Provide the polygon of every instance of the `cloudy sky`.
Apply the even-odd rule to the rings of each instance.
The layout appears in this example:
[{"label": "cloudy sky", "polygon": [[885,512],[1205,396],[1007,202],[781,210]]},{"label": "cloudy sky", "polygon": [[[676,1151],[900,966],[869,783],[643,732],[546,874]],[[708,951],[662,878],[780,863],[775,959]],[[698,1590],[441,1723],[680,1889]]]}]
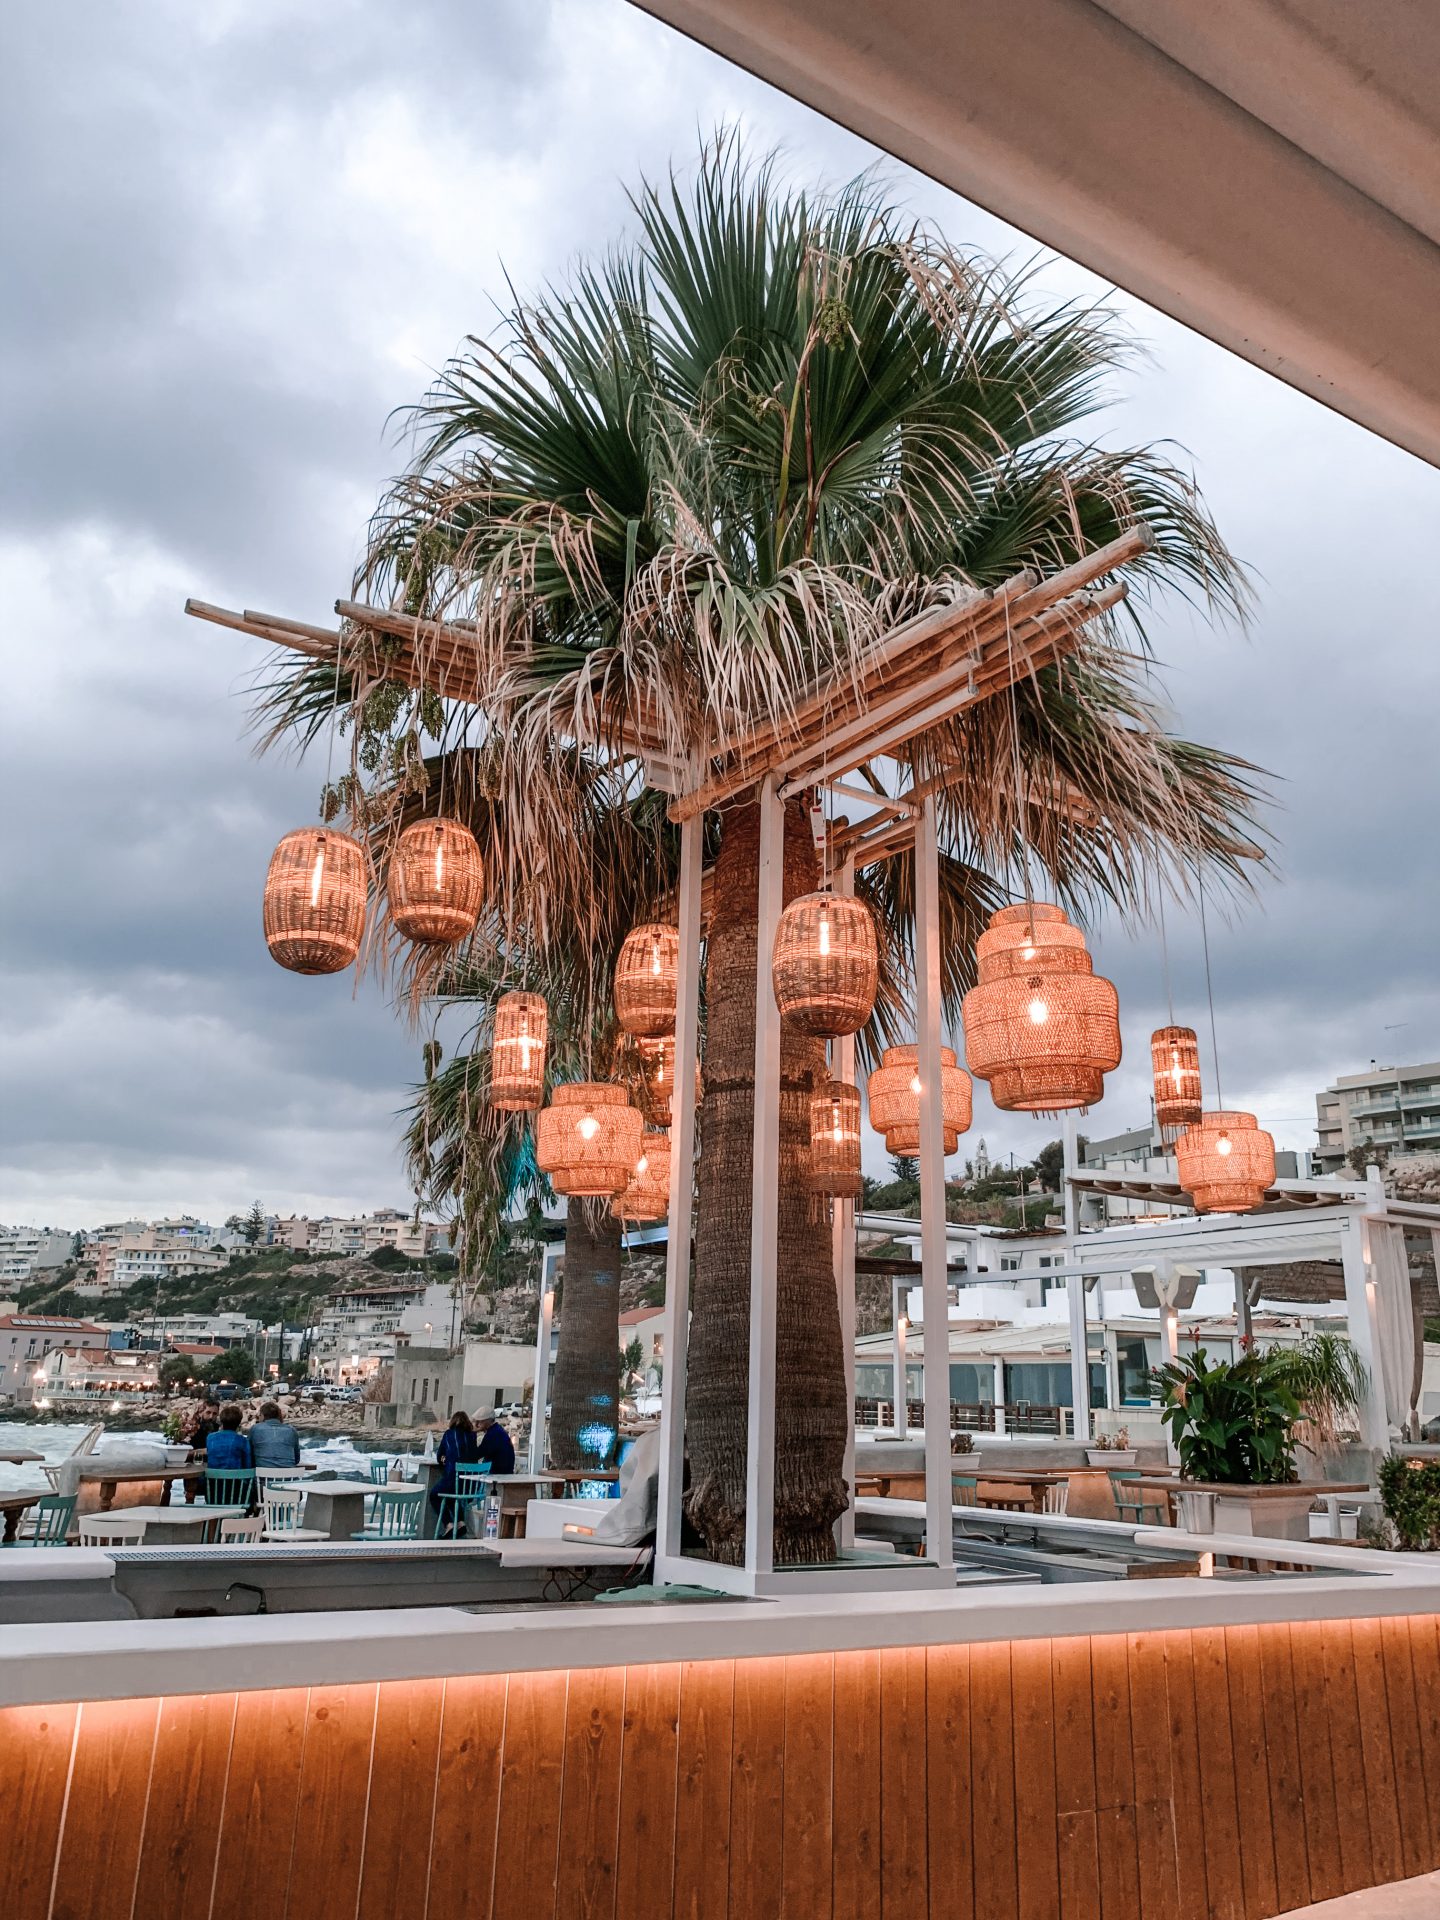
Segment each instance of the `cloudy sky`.
[{"label": "cloudy sky", "polygon": [[[274,839],[312,818],[323,767],[256,761],[246,737],[247,694],[267,649],[182,616],[185,595],[323,620],[348,583],[368,508],[399,456],[388,420],[467,334],[491,326],[505,276],[531,287],[625,227],[624,183],[692,155],[702,132],[738,120],[756,144],[783,143],[795,172],[838,180],[875,160],[872,150],[616,0],[314,0],[302,9],[278,0],[84,0],[75,8],[8,8],[0,36],[0,218],[8,297],[0,305],[0,594],[7,658],[0,726],[4,789],[0,1220],[87,1225],[132,1212],[222,1216],[256,1197],[278,1211],[346,1211],[407,1200],[395,1139],[417,1048],[374,991],[283,974],[260,939],[259,892]],[[1249,636],[1210,631],[1180,611],[1156,629],[1169,692],[1185,730],[1257,759],[1275,773],[1279,874],[1256,907],[1211,937],[1226,1102],[1254,1106],[1284,1146],[1310,1143],[1314,1090],[1336,1073],[1440,1053],[1434,805],[1437,577],[1431,561],[1440,476],[1132,301],[1120,303],[1149,352],[1102,425],[1113,438],[1178,441],[1233,546],[1257,571],[1261,609]],[[1096,955],[1121,988],[1127,1059],[1088,1125],[1095,1134],[1146,1120],[1148,1031],[1164,1014],[1158,940],[1109,923],[1097,929]],[[896,194],[959,241],[1022,258],[1034,243],[893,162]],[[1204,1014],[1198,928],[1171,920],[1178,1017]],[[1029,1154],[1050,1130],[976,1102],[991,1151]],[[1100,293],[1087,274],[1056,261],[1054,287]]]}]

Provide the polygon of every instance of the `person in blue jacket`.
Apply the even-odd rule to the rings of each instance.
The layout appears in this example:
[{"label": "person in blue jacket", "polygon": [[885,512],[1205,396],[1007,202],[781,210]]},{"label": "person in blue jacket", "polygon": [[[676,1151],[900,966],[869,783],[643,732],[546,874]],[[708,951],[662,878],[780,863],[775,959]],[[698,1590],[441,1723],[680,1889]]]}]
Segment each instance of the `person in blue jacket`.
[{"label": "person in blue jacket", "polygon": [[231,1469],[250,1468],[253,1464],[250,1442],[241,1431],[242,1411],[238,1404],[231,1402],[222,1408],[219,1418],[219,1429],[208,1437],[205,1447],[205,1460],[207,1469]]},{"label": "person in blue jacket", "polygon": [[477,1418],[479,1433],[479,1459],[488,1463],[492,1475],[508,1475],[515,1471],[516,1457],[513,1443],[505,1427],[498,1422],[492,1409],[479,1411]]},{"label": "person in blue jacket", "polygon": [[465,1410],[458,1410],[453,1416],[448,1428],[441,1438],[437,1452],[437,1458],[441,1471],[430,1491],[430,1505],[437,1516],[442,1513],[441,1496],[455,1493],[457,1465],[478,1465],[481,1455],[474,1424]]}]

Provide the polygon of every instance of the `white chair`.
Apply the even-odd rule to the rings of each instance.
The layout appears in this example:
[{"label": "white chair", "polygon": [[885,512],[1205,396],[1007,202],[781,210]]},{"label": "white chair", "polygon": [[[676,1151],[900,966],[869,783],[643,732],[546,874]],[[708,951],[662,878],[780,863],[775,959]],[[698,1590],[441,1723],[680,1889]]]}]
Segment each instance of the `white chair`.
[{"label": "white chair", "polygon": [[261,1541],[264,1536],[265,1522],[260,1516],[235,1516],[220,1519],[218,1544],[241,1544]]},{"label": "white chair", "polygon": [[1067,1514],[1070,1483],[1067,1478],[1047,1484],[1042,1491],[1042,1512],[1049,1514],[1063,1515]]},{"label": "white chair", "polygon": [[263,1538],[271,1542],[300,1542],[329,1540],[330,1536],[324,1530],[302,1527],[300,1520],[305,1495],[302,1488],[272,1486],[263,1489]]},{"label": "white chair", "polygon": [[92,1513],[80,1517],[78,1524],[79,1546],[137,1546],[143,1544],[146,1524],[143,1519],[132,1519],[123,1515]]}]

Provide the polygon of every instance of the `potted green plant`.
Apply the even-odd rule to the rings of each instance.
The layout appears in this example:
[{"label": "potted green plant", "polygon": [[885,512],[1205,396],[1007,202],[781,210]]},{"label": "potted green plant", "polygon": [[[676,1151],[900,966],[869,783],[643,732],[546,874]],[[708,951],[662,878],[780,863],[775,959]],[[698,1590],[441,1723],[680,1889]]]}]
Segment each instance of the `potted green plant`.
[{"label": "potted green plant", "polygon": [[1092,1443],[1086,1450],[1088,1464],[1093,1467],[1116,1469],[1134,1466],[1137,1461],[1137,1449],[1131,1445],[1128,1428],[1122,1426],[1112,1434],[1097,1433]]},{"label": "potted green plant", "polygon": [[1296,1428],[1303,1414],[1283,1354],[1250,1350],[1234,1361],[1210,1362],[1204,1348],[1155,1370],[1152,1377],[1162,1399],[1161,1416],[1178,1454],[1182,1478],[1194,1490],[1214,1494],[1214,1526],[1217,1531],[1305,1540],[1314,1489],[1299,1484],[1295,1462]]}]

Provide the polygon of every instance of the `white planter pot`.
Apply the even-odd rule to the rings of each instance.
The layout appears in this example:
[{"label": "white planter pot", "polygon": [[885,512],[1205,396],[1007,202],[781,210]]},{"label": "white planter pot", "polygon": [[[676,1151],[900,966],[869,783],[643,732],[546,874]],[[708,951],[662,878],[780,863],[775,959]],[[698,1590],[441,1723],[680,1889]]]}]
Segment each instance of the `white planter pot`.
[{"label": "white planter pot", "polygon": [[1214,1530],[1221,1534],[1248,1535],[1305,1541],[1310,1538],[1309,1513],[1315,1498],[1315,1486],[1300,1483],[1292,1494],[1250,1498],[1241,1490],[1216,1492]]},{"label": "white planter pot", "polygon": [[1086,1448],[1087,1462],[1092,1468],[1119,1469],[1133,1468],[1137,1462],[1137,1449],[1112,1449]]}]

